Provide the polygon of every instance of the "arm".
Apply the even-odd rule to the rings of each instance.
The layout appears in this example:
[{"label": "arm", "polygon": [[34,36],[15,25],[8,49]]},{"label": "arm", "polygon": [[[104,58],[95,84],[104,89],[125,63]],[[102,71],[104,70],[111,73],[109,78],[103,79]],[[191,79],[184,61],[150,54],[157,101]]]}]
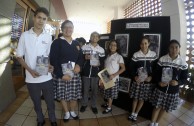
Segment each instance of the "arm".
[{"label": "arm", "polygon": [[124,72],[126,68],[125,67],[124,63],[119,63],[120,69],[115,73],[110,76],[111,80],[112,79],[118,75],[119,75]]}]

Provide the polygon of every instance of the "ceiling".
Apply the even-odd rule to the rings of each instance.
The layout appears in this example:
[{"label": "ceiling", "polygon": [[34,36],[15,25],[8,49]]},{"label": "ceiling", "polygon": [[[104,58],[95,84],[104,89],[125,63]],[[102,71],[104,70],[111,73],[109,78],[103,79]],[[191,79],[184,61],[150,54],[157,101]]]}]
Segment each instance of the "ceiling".
[{"label": "ceiling", "polygon": [[66,13],[68,19],[89,22],[95,22],[102,23],[107,22],[113,19],[114,19],[115,15],[115,8],[120,8],[120,10],[128,4],[131,0],[62,0]]}]

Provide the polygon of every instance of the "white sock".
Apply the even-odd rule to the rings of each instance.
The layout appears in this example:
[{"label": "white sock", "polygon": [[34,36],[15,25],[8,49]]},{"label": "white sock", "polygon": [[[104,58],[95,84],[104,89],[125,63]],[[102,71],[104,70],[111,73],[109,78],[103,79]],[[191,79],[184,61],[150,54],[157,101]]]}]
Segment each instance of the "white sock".
[{"label": "white sock", "polygon": [[134,115],[132,116],[137,117],[138,113],[134,113]]},{"label": "white sock", "polygon": [[131,114],[133,117],[135,113],[132,112]]},{"label": "white sock", "polygon": [[107,107],[108,110],[112,109],[110,108],[112,107]]},{"label": "white sock", "polygon": [[148,126],[154,126],[154,122],[150,123],[150,125]]},{"label": "white sock", "polygon": [[70,115],[69,111],[68,113],[67,111],[64,116],[64,119],[69,119]]},{"label": "white sock", "polygon": [[74,111],[70,111],[71,116],[76,117],[77,115]]},{"label": "white sock", "polygon": [[154,126],[158,126],[159,124],[160,123],[155,123]]}]

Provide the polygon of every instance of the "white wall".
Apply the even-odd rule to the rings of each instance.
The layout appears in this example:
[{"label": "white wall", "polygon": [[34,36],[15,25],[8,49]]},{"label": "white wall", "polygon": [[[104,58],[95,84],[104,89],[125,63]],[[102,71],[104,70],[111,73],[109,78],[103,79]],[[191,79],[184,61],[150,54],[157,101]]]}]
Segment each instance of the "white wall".
[{"label": "white wall", "polygon": [[187,39],[186,38],[187,34],[186,29],[186,20],[185,16],[184,1],[182,0],[161,0],[162,6],[162,15],[165,16],[170,16],[171,24],[171,39],[175,39],[179,41],[181,45],[181,54],[182,56],[186,56],[186,43]]}]

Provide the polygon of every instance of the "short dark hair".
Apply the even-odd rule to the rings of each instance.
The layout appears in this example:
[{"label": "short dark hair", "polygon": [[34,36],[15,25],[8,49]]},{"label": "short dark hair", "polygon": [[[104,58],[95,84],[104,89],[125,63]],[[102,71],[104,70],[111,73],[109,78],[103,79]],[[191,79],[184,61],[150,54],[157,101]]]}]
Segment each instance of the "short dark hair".
[{"label": "short dark hair", "polygon": [[98,36],[98,38],[100,38],[100,34],[97,32],[95,31],[91,33],[90,38],[93,34],[97,34]]},{"label": "short dark hair", "polygon": [[173,39],[169,42],[169,46],[167,47],[170,47],[170,45],[175,43],[176,45],[177,43],[180,49],[181,45],[180,44],[177,40]]},{"label": "short dark hair", "polygon": [[48,17],[49,17],[49,12],[46,8],[42,7],[40,7],[35,11],[34,16],[38,15],[37,14],[42,12],[43,13]]},{"label": "short dark hair", "polygon": [[67,23],[71,23],[73,26],[73,22],[69,20],[65,20],[61,25],[61,30],[63,31],[64,28]]},{"label": "short dark hair", "polygon": [[149,40],[148,41],[148,43],[150,43],[150,39],[148,35],[146,35],[142,37],[140,43],[141,43],[143,39]]}]

